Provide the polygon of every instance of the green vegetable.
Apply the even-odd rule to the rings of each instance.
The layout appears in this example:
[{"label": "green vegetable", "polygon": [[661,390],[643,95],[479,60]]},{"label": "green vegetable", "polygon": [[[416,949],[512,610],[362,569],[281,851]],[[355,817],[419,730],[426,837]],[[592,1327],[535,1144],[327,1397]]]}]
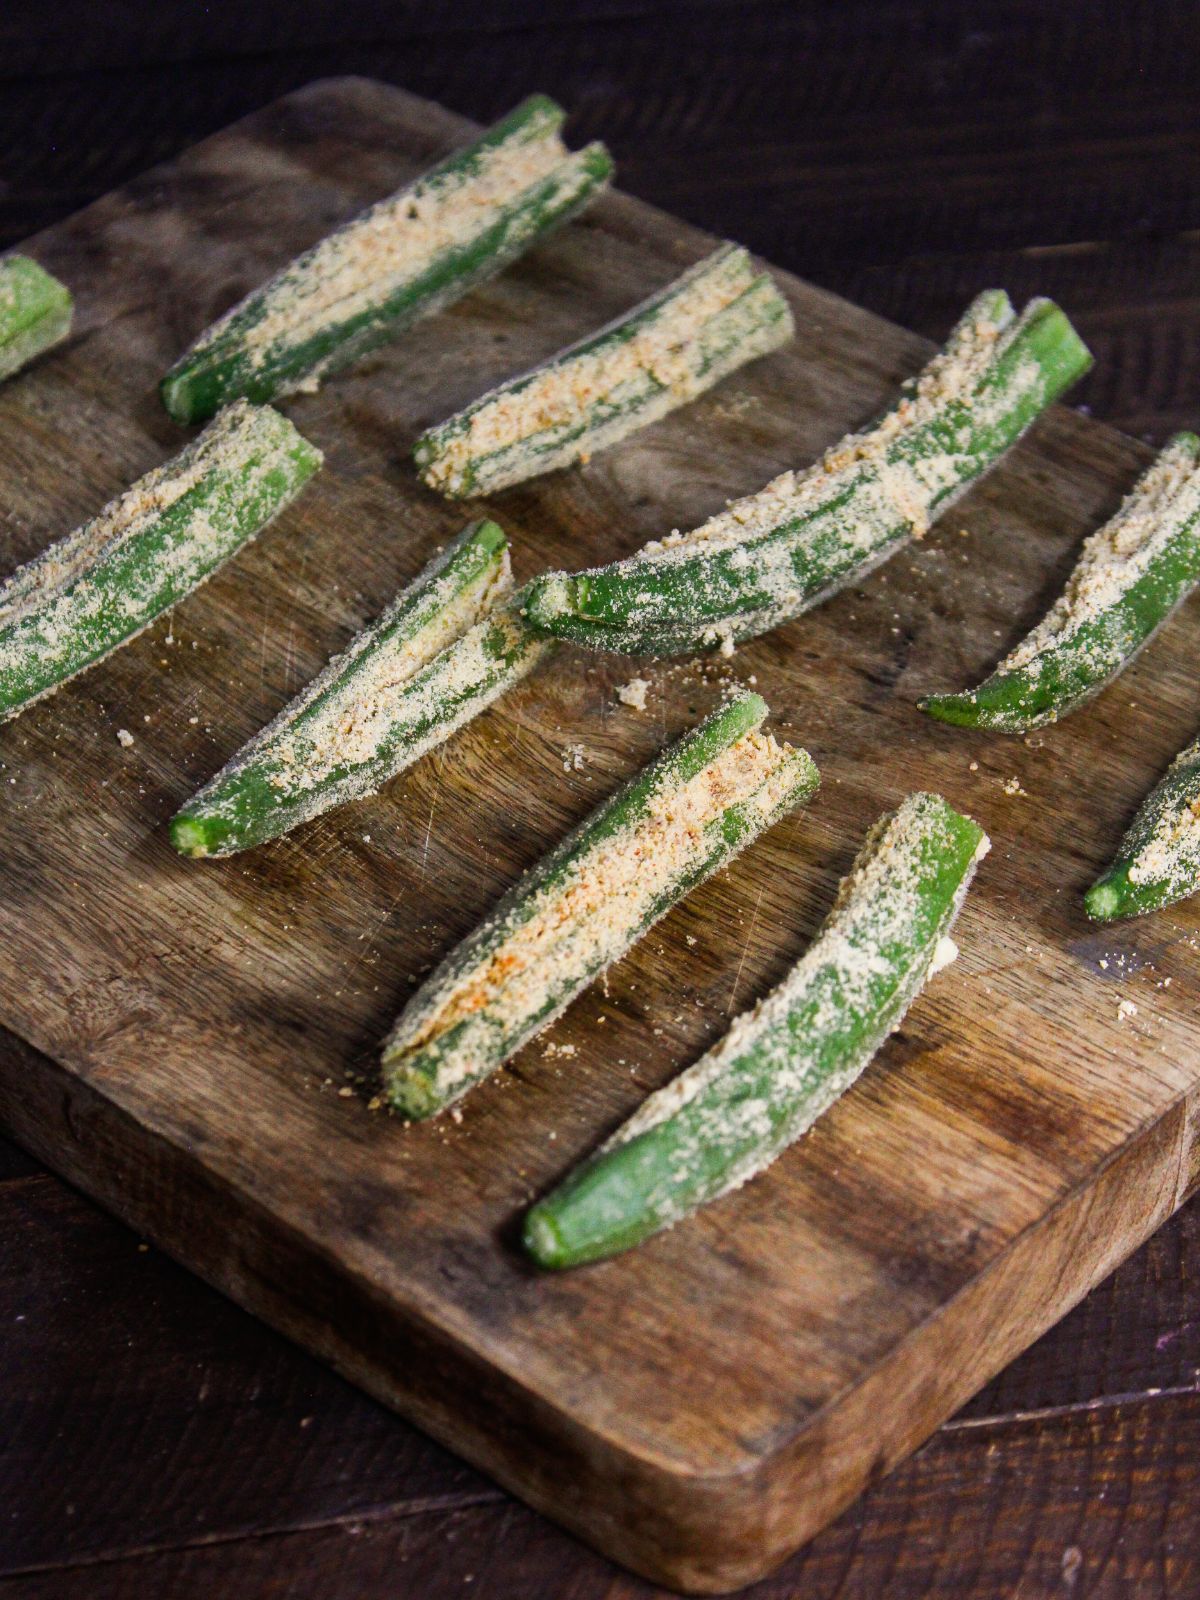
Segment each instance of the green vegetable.
[{"label": "green vegetable", "polygon": [[128,641],[201,584],[297,495],[321,463],[322,455],[279,413],[240,402],[225,412],[176,457],[143,477],[83,526],[16,571],[0,589],[0,718],[10,717]]},{"label": "green vegetable", "polygon": [[1087,539],[1066,589],[1044,619],[977,689],[929,696],[917,702],[932,717],[953,725],[1023,732],[1060,719],[1106,686],[1153,636],[1200,579],[1200,441],[1194,434],[1182,433],[1174,437],[1134,487],[1115,517]]},{"label": "green vegetable", "polygon": [[294,260],[202,334],[161,382],[162,401],[173,418],[184,424],[208,417],[237,395],[260,401],[318,386],[324,376],[401,333],[416,320],[440,310],[513,261],[541,237],[582,210],[609,182],[612,161],[600,143],[570,155],[558,135],[565,113],[545,96],[531,97],[465,149],[456,152],[411,185],[375,205]]},{"label": "green vegetable", "polygon": [[1085,895],[1086,913],[1095,920],[1106,921],[1148,913],[1194,895],[1200,887],[1200,739],[1183,749],[1142,804],[1123,839],[1114,862]]},{"label": "green vegetable", "polygon": [[740,500],[687,536],[673,535],[622,561],[575,575],[549,574],[531,584],[527,615],[535,628],[594,648],[661,656],[708,648],[755,636],[802,612],[863,575],[912,537],[920,537],[937,516],[1003,453],[1091,361],[1065,315],[1049,301],[1036,300],[1016,319],[1005,294],[990,290],[973,302],[943,351],[872,430],[847,437],[807,473],[784,473],[756,495]]},{"label": "green vegetable", "polygon": [[988,840],[980,828],[934,794],[914,794],[872,830],[817,939],[787,977],[763,1002],[737,1019],[724,1039],[678,1079],[653,1095],[605,1145],[526,1215],[525,1248],[543,1268],[564,1268],[610,1256],[630,1247],[760,1173],[849,1088],[902,1017],[930,974],[955,953],[947,936]]},{"label": "green vegetable", "polygon": [[518,882],[486,921],[451,954],[411,1001],[383,1049],[386,1098],[407,1117],[420,1118],[436,1113],[497,1068],[566,1007],[587,984],[627,950],[668,909],[787,811],[811,798],[819,779],[808,753],[788,748],[758,731],[768,708],[756,694],[745,694],[725,705],[643,770]]},{"label": "green vegetable", "polygon": [[745,250],[727,243],[674,282],[617,321],[527,373],[510,380],[420,437],[413,452],[422,478],[432,488],[452,497],[484,494],[585,459],[692,400],[743,364],[789,341],[794,331],[790,309],[768,274],[756,272]]},{"label": "green vegetable", "polygon": [[74,303],[67,287],[31,259],[20,255],[12,255],[0,260],[0,380],[8,377],[44,351],[65,339],[71,330]]},{"label": "green vegetable", "polygon": [[170,827],[173,844],[185,856],[225,856],[272,839],[344,802],[369,795],[472,718],[544,658],[553,645],[531,634],[512,605],[500,604],[512,589],[506,535],[493,521],[472,524],[407,587],[375,623],[358,634],[346,649],[175,816]]}]

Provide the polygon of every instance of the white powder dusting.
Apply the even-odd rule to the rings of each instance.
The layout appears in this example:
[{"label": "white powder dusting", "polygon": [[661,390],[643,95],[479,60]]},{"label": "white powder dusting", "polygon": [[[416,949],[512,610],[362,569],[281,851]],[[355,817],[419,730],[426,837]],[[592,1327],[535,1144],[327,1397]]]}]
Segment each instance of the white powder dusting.
[{"label": "white powder dusting", "polygon": [[757,276],[745,251],[727,244],[632,312],[526,375],[514,378],[429,432],[417,447],[425,482],[447,494],[486,493],[591,455],[693,399],[737,367],[787,341],[793,331],[789,309],[767,275]]},{"label": "white powder dusting", "polygon": [[677,886],[729,859],[732,848],[720,846],[712,830],[731,805],[738,805],[750,821],[749,838],[796,798],[798,779],[808,766],[807,759],[758,731],[743,736],[682,787],[664,782],[652,797],[643,816],[573,860],[565,873],[525,902],[520,896],[443,965],[401,1016],[384,1050],[385,1068],[394,1079],[403,1075],[406,1057],[436,1049],[438,1039],[459,1023],[453,1045],[438,1059],[438,1095],[451,1096],[494,1067],[497,1035],[508,1041],[506,1054],[552,1020],[588,980],[612,964],[646,928],[648,917],[663,914]]},{"label": "white powder dusting", "polygon": [[1178,440],[1165,448],[1126,498],[1117,514],[1084,542],[1080,558],[1064,590],[1045,617],[998,666],[997,673],[1031,669],[1049,652],[1066,646],[1081,629],[1111,608],[1132,588],[1185,524],[1200,516],[1200,478],[1194,446]]},{"label": "white powder dusting", "polygon": [[[647,1100],[602,1149],[602,1155],[665,1123],[697,1101],[700,1107],[692,1134],[682,1134],[672,1153],[672,1169],[649,1203],[666,1226],[697,1204],[695,1183],[715,1147],[728,1155],[722,1178],[705,1197],[713,1198],[747,1181],[812,1124],[859,1075],[887,1033],[897,1026],[926,979],[958,953],[948,934],[977,864],[990,847],[984,835],[935,933],[924,932],[923,907],[939,857],[949,844],[948,809],[938,796],[916,794],[871,831],[817,939],[779,987],[735,1021],[724,1038],[697,1063]],[[737,1072],[752,1058],[756,1094]],[[833,1049],[841,1063],[831,1071],[824,1058]],[[911,949],[908,962],[898,963],[896,951]]]},{"label": "white powder dusting", "polygon": [[[272,516],[290,501],[308,474],[293,461],[300,437],[290,423],[275,411],[239,401],[227,408],[178,456],[143,477],[88,522],[15,572],[0,589],[0,679],[15,683],[44,674],[47,662],[60,662],[66,677],[99,659],[141,631],[179,597],[201,584],[219,564],[254,535],[244,530],[244,510],[282,478],[291,485],[273,499]],[[185,520],[109,594],[107,576],[133,543],[156,534],[164,515],[192,490],[203,493]],[[62,678],[22,701],[21,709],[66,680]],[[310,456],[320,463],[320,453],[307,446]]]}]

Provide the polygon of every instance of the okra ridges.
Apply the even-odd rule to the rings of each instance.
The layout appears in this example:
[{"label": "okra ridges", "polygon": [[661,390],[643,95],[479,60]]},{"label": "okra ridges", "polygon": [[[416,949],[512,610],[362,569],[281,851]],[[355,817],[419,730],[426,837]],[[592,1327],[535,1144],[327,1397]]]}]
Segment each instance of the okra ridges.
[{"label": "okra ridges", "polygon": [[603,806],[515,887],[476,933],[454,952],[408,1006],[383,1051],[384,1079],[390,1103],[411,1118],[435,1113],[497,1067],[562,1010],[587,983],[615,960],[673,904],[787,810],[812,796],[818,779],[808,754],[778,744],[758,730],[766,709],[757,696],[744,696],[714,714]]},{"label": "okra ridges", "polygon": [[1119,848],[1116,860],[1084,896],[1088,916],[1103,921],[1145,914],[1194,895],[1200,887],[1200,740],[1184,749],[1138,811]]},{"label": "okra ridges", "polygon": [[676,531],[626,560],[575,575],[550,574],[531,585],[528,615],[534,627],[597,648],[656,655],[723,646],[764,631],[859,578],[910,538],[922,538],[931,521],[1003,453],[1091,360],[1062,312],[1047,301],[1034,302],[1016,319],[1004,294],[994,290],[974,301],[942,352],[873,429],[847,437],[806,472],[787,472],[686,535]]},{"label": "okra ridges", "polygon": [[1023,732],[1060,719],[1106,686],[1153,636],[1200,578],[1200,440],[1193,434],[1176,435],[1140,479],[1115,516],[1085,541],[1080,557],[1064,591],[1042,620],[976,690],[928,696],[918,703],[932,717],[954,725]]},{"label": "okra ridges", "polygon": [[816,941],[776,991],[738,1019],[716,1047],[666,1088],[652,1095],[615,1136],[527,1215],[524,1238],[528,1252],[543,1267],[562,1268],[597,1260],[628,1248],[758,1174],[807,1129],[854,1082],[932,972],[954,953],[948,933],[988,841],[980,828],[935,795],[917,794],[872,830]]},{"label": "okra ridges", "polygon": [[241,404],[230,408],[176,458],[146,475],[86,524],[14,573],[0,590],[0,717],[13,715],[132,638],[201,583],[297,494],[321,463],[321,455],[278,413]]},{"label": "okra ridges", "polygon": [[528,373],[515,377],[420,437],[413,452],[427,485],[451,497],[486,493],[587,458],[690,401],[743,364],[785,343],[794,333],[790,309],[767,274],[757,274],[745,250],[727,244],[625,316]]},{"label": "okra ridges", "polygon": [[551,102],[536,96],[475,142],[396,194],[381,201],[300,256],[201,335],[162,381],[162,398],[170,414],[183,423],[198,419],[238,394],[261,400],[318,385],[323,375],[397,335],[419,317],[433,313],[502,268],[547,231],[570,218],[605,185],[612,165],[601,145],[570,155],[558,135],[563,113]]},{"label": "okra ridges", "polygon": [[172,840],[185,855],[226,855],[273,839],[335,806],[368,795],[449,736],[530,671],[553,646],[531,634],[510,604],[511,574],[507,541],[495,522],[471,525],[413,581],[376,623],[363,630],[325,670],[184,807],[172,823]]}]

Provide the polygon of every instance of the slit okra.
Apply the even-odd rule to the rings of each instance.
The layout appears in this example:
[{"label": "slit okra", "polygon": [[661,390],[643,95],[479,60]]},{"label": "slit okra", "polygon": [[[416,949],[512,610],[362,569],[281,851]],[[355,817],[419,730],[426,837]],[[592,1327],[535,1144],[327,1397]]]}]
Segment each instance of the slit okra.
[{"label": "slit okra", "polygon": [[1092,920],[1109,921],[1148,913],[1194,895],[1200,887],[1200,738],[1182,750],[1138,810],[1118,849],[1116,859],[1085,895],[1085,909]]},{"label": "slit okra", "polygon": [[532,634],[510,602],[512,580],[507,539],[497,523],[473,523],[410,584],[375,623],[367,628],[175,815],[170,836],[179,853],[193,857],[230,855],[279,836],[344,802],[367,796],[457,730],[537,665],[554,646]]},{"label": "slit okra", "polygon": [[11,717],[130,640],[195,589],[293,499],[321,464],[322,455],[278,412],[240,402],[224,412],[177,456],[140,479],[87,523],[17,570],[0,588],[0,719]]},{"label": "slit okra", "polygon": [[602,1148],[526,1214],[525,1249],[542,1268],[565,1268],[601,1259],[631,1247],[759,1174],[809,1128],[858,1077],[931,975],[956,954],[948,934],[989,840],[978,825],[934,794],[914,794],[872,829],[817,938],[780,986],[736,1021],[723,1039],[697,1063],[648,1099]]},{"label": "slit okra", "polygon": [[410,185],[373,206],[302,254],[203,333],[163,379],[160,392],[168,413],[182,424],[204,419],[237,396],[262,401],[318,386],[325,375],[392,339],[418,319],[439,311],[517,258],[543,236],[581,211],[609,182],[613,163],[601,143],[569,154],[559,135],[566,113],[548,98],[534,95],[471,144],[453,154]]},{"label": "slit okra", "polygon": [[1200,579],[1200,438],[1188,432],[1175,436],[1132,489],[1114,518],[1087,539],[1067,586],[1048,614],[977,688],[960,693],[933,694],[918,701],[920,708],[936,719],[954,725],[1023,733],[1058,720],[1106,687],[1153,636]]},{"label": "slit okra", "polygon": [[618,320],[528,372],[513,378],[422,435],[413,452],[425,484],[452,498],[484,494],[586,459],[691,401],[739,367],[787,342],[795,333],[790,309],[768,273],[757,273],[745,249],[726,243],[672,283]]},{"label": "slit okra", "polygon": [[383,1050],[384,1093],[392,1106],[411,1119],[436,1114],[496,1069],[559,1014],[582,989],[620,956],[678,901],[788,811],[812,798],[820,779],[808,752],[783,745],[759,731],[768,709],[759,696],[745,693],[722,707],[652,762],[518,882],[483,923],[426,982],[403,1012]]},{"label": "slit okra", "polygon": [[11,255],[0,261],[0,381],[10,376],[42,353],[66,338],[70,331],[73,317],[73,299],[65,285],[30,258],[20,255]]},{"label": "slit okra", "polygon": [[629,558],[578,574],[548,574],[531,584],[528,615],[535,628],[592,648],[658,656],[701,650],[755,636],[806,610],[871,570],[911,538],[922,537],[932,521],[972,484],[1090,364],[1090,356],[1062,311],[1048,300],[1034,300],[1018,318],[1003,291],[988,291],[973,301],[942,351],[873,428],[845,438],[805,473],[788,472],[686,535],[673,534]]}]

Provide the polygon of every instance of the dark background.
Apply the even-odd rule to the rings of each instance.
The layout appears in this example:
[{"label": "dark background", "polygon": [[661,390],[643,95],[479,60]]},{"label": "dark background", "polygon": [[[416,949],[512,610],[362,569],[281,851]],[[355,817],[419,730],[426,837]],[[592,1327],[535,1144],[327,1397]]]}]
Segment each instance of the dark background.
[{"label": "dark background", "polygon": [[[1098,357],[1095,371],[1072,395],[1097,416],[1155,442],[1200,420],[1200,19],[1195,4],[920,3],[620,0],[389,5],[378,0],[192,5],[166,0],[12,0],[0,9],[0,247],[14,243],[244,113],[313,78],[350,71],[385,78],[486,122],[537,87],[570,107],[572,142],[602,136],[615,152],[622,186],[906,325],[941,338],[968,296],[989,283],[1060,299]],[[445,1596],[644,1600],[652,1591],[594,1556],[191,1279],[0,1141],[0,1597],[209,1596],[441,1600]],[[1200,1293],[1200,1212],[1192,1205],[899,1470],[753,1595],[821,1600],[1195,1597],[1200,1591]]]}]

